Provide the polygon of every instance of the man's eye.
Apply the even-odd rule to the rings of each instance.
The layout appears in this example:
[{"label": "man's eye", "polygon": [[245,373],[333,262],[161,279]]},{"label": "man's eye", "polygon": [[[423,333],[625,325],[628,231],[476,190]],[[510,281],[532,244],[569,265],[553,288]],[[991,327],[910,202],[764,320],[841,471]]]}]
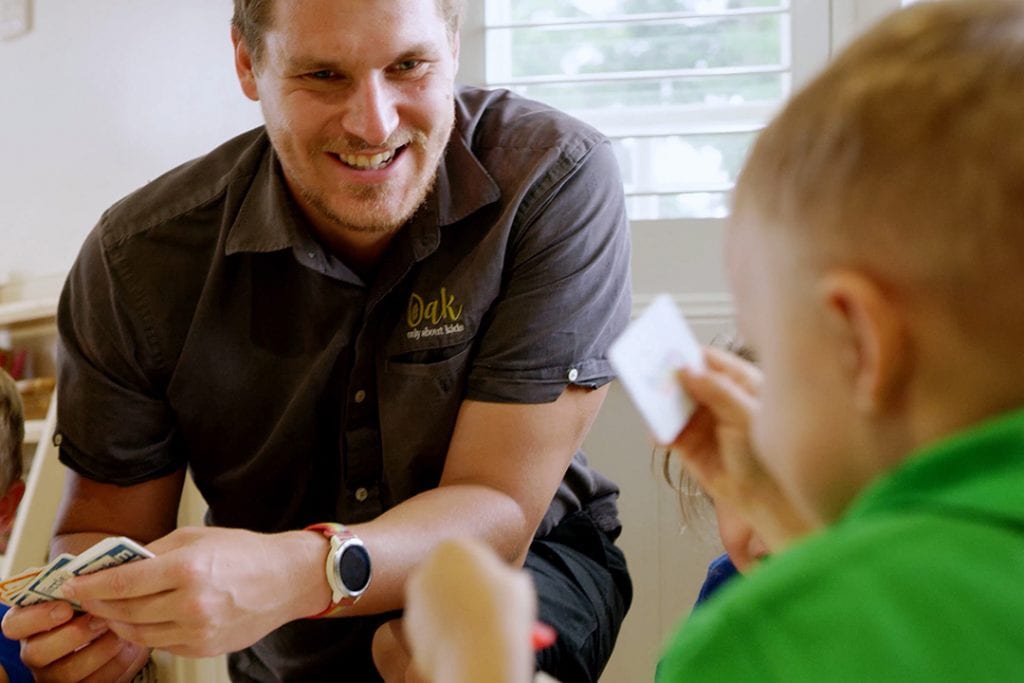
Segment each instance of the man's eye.
[{"label": "man's eye", "polygon": [[395,64],[392,70],[399,72],[405,72],[414,70],[422,63],[420,60],[410,59],[408,60],[404,60]]},{"label": "man's eye", "polygon": [[308,74],[309,78],[316,80],[330,80],[334,78],[336,74],[332,71],[328,70],[320,70]]}]

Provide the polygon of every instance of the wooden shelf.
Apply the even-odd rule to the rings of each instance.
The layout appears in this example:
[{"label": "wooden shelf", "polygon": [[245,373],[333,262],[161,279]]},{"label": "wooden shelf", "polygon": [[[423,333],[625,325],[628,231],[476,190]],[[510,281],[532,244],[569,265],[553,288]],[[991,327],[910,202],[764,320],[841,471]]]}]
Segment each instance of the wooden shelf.
[{"label": "wooden shelf", "polygon": [[[7,576],[26,567],[40,566],[46,562],[49,540],[63,485],[64,471],[57,458],[57,450],[52,444],[56,415],[55,401],[51,397],[46,418],[27,420],[25,424],[26,452],[32,452],[25,464],[25,495],[17,511],[6,551],[0,558],[0,576]],[[52,356],[55,345],[55,323],[58,295],[22,299],[0,303],[0,341],[3,345],[29,351],[29,374],[33,376],[38,372],[47,375],[53,372]]]},{"label": "wooden shelf", "polygon": [[29,300],[4,303],[0,303],[0,326],[42,321],[54,318],[56,314],[58,299],[54,297],[45,299]]}]

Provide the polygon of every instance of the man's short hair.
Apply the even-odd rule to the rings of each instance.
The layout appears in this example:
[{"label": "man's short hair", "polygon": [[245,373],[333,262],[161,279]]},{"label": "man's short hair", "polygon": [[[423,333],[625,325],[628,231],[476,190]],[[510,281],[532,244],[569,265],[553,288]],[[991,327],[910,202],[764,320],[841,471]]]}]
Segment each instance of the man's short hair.
[{"label": "man's short hair", "polygon": [[[814,263],[860,268],[911,293],[948,305],[965,322],[984,311],[1024,318],[1024,298],[1019,291],[1024,253],[1024,95],[1024,3],[1019,0],[947,0],[914,5],[887,18],[855,42],[791,101],[757,139],[734,193],[733,223],[789,232]],[[998,297],[998,302],[976,300],[982,291]]]},{"label": "man's short hair", "polygon": [[[262,56],[264,45],[264,35],[270,25],[273,0],[234,0],[234,9],[232,25],[239,33],[245,43],[254,62],[258,64]],[[453,39],[460,26],[464,0],[435,0],[440,16],[444,18],[448,28],[449,37]]]},{"label": "man's short hair", "polygon": [[15,382],[4,370],[0,368],[0,497],[4,494],[13,482],[22,477],[23,470],[21,449],[24,439],[24,422],[22,401]]}]

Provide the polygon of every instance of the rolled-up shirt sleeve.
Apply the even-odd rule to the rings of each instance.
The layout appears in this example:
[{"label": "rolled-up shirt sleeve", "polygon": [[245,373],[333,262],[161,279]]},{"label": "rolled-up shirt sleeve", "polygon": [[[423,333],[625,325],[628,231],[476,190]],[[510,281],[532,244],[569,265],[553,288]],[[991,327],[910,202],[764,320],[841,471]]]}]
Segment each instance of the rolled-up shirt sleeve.
[{"label": "rolled-up shirt sleeve", "polygon": [[158,477],[180,468],[184,463],[173,455],[174,421],[171,411],[154,381],[155,369],[161,362],[153,334],[152,319],[139,292],[133,291],[130,271],[119,260],[119,247],[105,248],[102,232],[98,228],[87,238],[65,284],[58,309],[58,416],[56,438],[61,461],[83,476],[101,482],[128,485]]},{"label": "rolled-up shirt sleeve", "polygon": [[623,193],[617,163],[609,143],[602,140],[577,158],[563,154],[530,190],[517,219],[518,229],[513,231],[505,290],[489,313],[468,381],[467,399],[497,402],[541,403],[554,401],[569,384],[597,388],[614,378],[607,357],[608,346],[628,322],[630,310],[630,245]]}]

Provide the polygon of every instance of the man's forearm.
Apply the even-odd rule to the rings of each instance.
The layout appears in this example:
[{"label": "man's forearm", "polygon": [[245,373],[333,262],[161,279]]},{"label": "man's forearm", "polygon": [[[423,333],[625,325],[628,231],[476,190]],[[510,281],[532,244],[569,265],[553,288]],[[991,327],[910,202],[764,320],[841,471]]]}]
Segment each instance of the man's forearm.
[{"label": "man's forearm", "polygon": [[[534,533],[536,524],[528,523],[521,508],[511,497],[492,488],[468,484],[454,484],[426,491],[402,503],[371,522],[350,527],[365,543],[371,555],[373,576],[370,588],[359,602],[343,614],[353,615],[377,613],[403,608],[405,583],[409,574],[438,543],[447,538],[472,537],[483,541],[508,561],[521,563]],[[325,579],[320,587],[325,608],[331,598]]]},{"label": "man's forearm", "polygon": [[111,535],[99,532],[78,532],[57,535],[51,540],[50,547],[50,557],[52,558],[61,553],[68,553],[76,555],[87,549],[99,541]]}]

